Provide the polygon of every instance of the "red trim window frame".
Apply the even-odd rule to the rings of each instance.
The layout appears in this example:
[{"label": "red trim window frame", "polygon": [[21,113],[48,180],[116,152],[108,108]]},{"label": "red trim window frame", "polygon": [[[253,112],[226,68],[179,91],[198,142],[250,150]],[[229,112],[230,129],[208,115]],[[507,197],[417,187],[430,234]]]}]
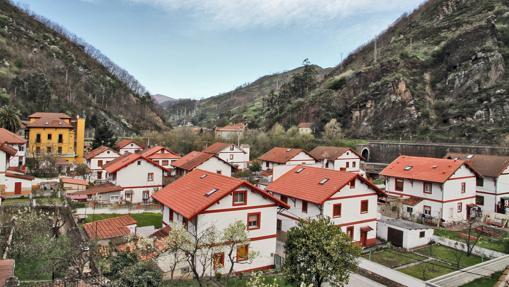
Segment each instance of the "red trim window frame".
[{"label": "red trim window frame", "polygon": [[354,189],[356,185],[356,178],[355,178],[349,182],[349,187],[350,189]]},{"label": "red trim window frame", "polygon": [[[247,205],[247,190],[235,190],[237,191],[233,191],[232,196],[232,205],[235,206],[240,206]],[[236,195],[239,195],[237,194],[242,194],[244,195],[244,199],[241,203],[240,201],[238,202],[235,201]]]},{"label": "red trim window frame", "polygon": [[457,205],[457,212],[460,213],[463,211],[463,204],[462,202],[458,202]]},{"label": "red trim window frame", "polygon": [[[260,229],[261,223],[261,212],[255,212],[251,213],[248,213],[247,216],[247,230],[255,230]],[[252,216],[256,216],[256,226],[250,226],[250,217]]]},{"label": "red trim window frame", "polygon": [[214,270],[216,270],[224,267],[224,263],[225,257],[224,252],[213,253],[213,266]]},{"label": "red trim window frame", "polygon": [[[399,191],[402,192],[404,191],[404,179],[400,178],[395,178],[395,191]],[[400,187],[398,183],[402,184],[400,185]],[[400,188],[397,187],[399,186]]]},{"label": "red trim window frame", "polygon": [[[249,258],[249,246],[250,245],[247,244],[243,245],[237,246],[236,253],[236,261],[238,262],[247,261]],[[244,257],[241,257],[240,254],[240,250],[245,248]]]},{"label": "red trim window frame", "polygon": [[342,214],[342,204],[340,203],[338,203],[333,205],[333,218],[340,218]]},{"label": "red trim window frame", "polygon": [[[423,182],[423,193],[428,194],[432,194],[432,183],[430,182]],[[427,191],[427,187],[426,189],[427,185],[429,187],[429,191]]]},{"label": "red trim window frame", "polygon": [[430,215],[431,217],[431,206],[425,205],[423,207],[423,213],[427,215]]},{"label": "red trim window frame", "polygon": [[362,200],[360,203],[360,213],[363,214],[368,213],[369,211],[369,200]]},{"label": "red trim window frame", "polygon": [[302,206],[301,210],[303,213],[307,213],[308,211],[308,202],[303,200],[302,201]]},{"label": "red trim window frame", "polygon": [[353,240],[354,236],[354,226],[350,226],[346,228],[346,233],[348,237],[352,240]]},{"label": "red trim window frame", "polygon": [[98,167],[102,167],[103,165],[103,160],[98,160]]},{"label": "red trim window frame", "polygon": [[154,173],[152,172],[148,173],[147,174],[147,181],[150,182],[154,181]]},{"label": "red trim window frame", "polygon": [[461,185],[461,192],[462,194],[466,193],[466,182],[462,182]]}]

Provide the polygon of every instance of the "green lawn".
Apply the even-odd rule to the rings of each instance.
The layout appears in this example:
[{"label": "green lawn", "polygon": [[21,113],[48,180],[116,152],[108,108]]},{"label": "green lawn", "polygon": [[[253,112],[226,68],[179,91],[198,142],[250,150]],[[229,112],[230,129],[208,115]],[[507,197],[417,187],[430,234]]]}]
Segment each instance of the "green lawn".
[{"label": "green lawn", "polygon": [[466,256],[466,253],[447,247],[440,245],[433,245],[431,246],[425,246],[414,251],[417,253],[432,257],[443,260],[449,262],[452,266],[456,266],[458,259],[460,262],[460,268],[466,267],[480,263],[482,261],[480,257],[474,255]]},{"label": "green lawn", "polygon": [[[477,246],[488,249],[504,253],[509,253],[509,232],[506,232],[504,236],[500,238],[496,238],[488,236],[482,236],[477,245]],[[444,237],[458,241],[464,242],[464,239],[459,236],[458,232],[453,231],[445,229],[435,229],[434,234],[438,236]]]},{"label": "green lawn", "polygon": [[433,260],[433,261],[422,263],[405,268],[401,269],[398,269],[398,271],[423,280],[427,280],[449,273],[455,271],[455,270],[447,266],[443,263]]},{"label": "green lawn", "polygon": [[491,287],[495,285],[502,273],[501,270],[500,272],[496,272],[489,277],[485,277],[477,279],[471,282],[461,286],[464,287]]},{"label": "green lawn", "polygon": [[363,257],[370,260],[391,268],[393,268],[407,264],[420,261],[426,258],[418,255],[414,253],[408,252],[402,250],[384,249],[384,250],[373,252],[371,255],[371,259],[369,254],[364,254]]},{"label": "green lawn", "polygon": [[[141,213],[137,214],[130,214],[137,222],[137,226],[141,227],[146,226],[155,226],[155,228],[161,228],[162,224],[162,214],[158,213]],[[103,219],[111,218],[115,217],[122,216],[121,214],[94,214],[96,215],[91,215],[87,216],[86,220],[86,224],[87,223]]]}]

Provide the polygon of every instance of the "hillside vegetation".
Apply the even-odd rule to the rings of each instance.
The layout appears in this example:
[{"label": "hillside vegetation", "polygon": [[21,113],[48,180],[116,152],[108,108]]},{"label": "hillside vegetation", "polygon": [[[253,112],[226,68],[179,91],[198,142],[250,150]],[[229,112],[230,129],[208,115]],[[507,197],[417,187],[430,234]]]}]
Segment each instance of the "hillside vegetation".
[{"label": "hillside vegetation", "polygon": [[[391,26],[372,41],[354,51],[342,63],[330,70],[325,77],[316,77],[318,84],[299,88],[298,81],[282,93],[280,89],[274,89],[274,94],[258,88],[253,97],[247,98],[233,92],[194,103],[193,119],[196,123],[212,125],[216,123],[246,121],[267,128],[278,122],[288,127],[302,121],[312,121],[319,130],[333,117],[341,123],[346,136],[358,138],[420,140],[483,143],[507,143],[509,139],[509,78],[506,72],[506,64],[509,58],[509,2],[505,0],[429,0],[409,15],[403,15]],[[200,112],[202,107],[224,107],[221,113]],[[230,104],[243,99],[247,100],[242,105]],[[302,70],[289,76],[303,77]]]},{"label": "hillside vegetation", "polygon": [[162,129],[166,126],[151,98],[145,94],[145,89],[128,73],[117,66],[97,50],[66,31],[62,28],[39,16],[33,15],[17,7],[6,0],[0,0],[0,104],[12,103],[25,116],[37,111],[65,112],[71,115],[86,116],[88,120],[87,127],[95,127],[100,123],[106,123],[118,134],[130,134],[149,129]]}]

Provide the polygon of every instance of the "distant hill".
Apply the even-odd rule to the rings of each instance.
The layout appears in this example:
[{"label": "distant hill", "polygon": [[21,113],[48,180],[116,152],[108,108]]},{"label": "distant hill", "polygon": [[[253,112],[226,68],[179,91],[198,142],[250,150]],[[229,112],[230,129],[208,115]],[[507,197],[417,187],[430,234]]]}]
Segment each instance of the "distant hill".
[{"label": "distant hill", "polygon": [[95,48],[87,44],[61,27],[41,17],[22,10],[6,0],[0,0],[0,104],[10,100],[25,116],[37,111],[65,112],[71,115],[87,115],[87,127],[94,127],[101,123],[106,123],[118,134],[133,134],[148,129],[163,129],[167,127],[154,104],[145,94],[145,89],[127,72],[117,66]]},{"label": "distant hill", "polygon": [[152,98],[155,102],[156,103],[162,106],[165,106],[172,102],[176,101],[176,99],[160,94],[154,94],[156,95],[151,95]]}]

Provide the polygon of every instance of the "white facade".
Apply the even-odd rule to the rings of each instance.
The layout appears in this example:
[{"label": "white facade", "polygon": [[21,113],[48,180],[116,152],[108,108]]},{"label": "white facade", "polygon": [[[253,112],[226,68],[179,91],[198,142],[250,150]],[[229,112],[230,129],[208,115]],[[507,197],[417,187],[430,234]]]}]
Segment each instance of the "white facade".
[{"label": "white facade", "polygon": [[229,163],[233,166],[239,169],[243,170],[248,168],[248,166],[250,155],[250,151],[249,146],[244,146],[244,145],[240,147],[234,144],[232,144],[225,148],[216,154],[219,158]]},{"label": "white facade", "polygon": [[331,160],[324,159],[320,161],[322,167],[334,170],[339,170],[358,173],[361,171],[360,168],[361,158],[356,154],[349,150],[341,155],[333,161]]},{"label": "white facade", "polygon": [[90,181],[101,180],[106,179],[107,172],[101,167],[121,156],[115,151],[108,149],[90,159],[87,159],[87,165],[91,172],[90,177]]},{"label": "white facade", "polygon": [[[232,173],[232,166],[220,159],[214,156],[208,159],[201,164],[194,168],[194,169],[198,169],[231,177]],[[190,172],[182,169],[177,168],[177,175],[184,175]]]},{"label": "white facade", "polygon": [[[476,187],[476,176],[472,170],[463,165],[457,171],[443,183],[437,183],[425,182],[418,180],[390,177],[386,177],[385,187],[388,193],[392,195],[404,197],[412,197],[424,200],[418,206],[422,206],[422,210],[412,210],[413,214],[419,216],[423,214],[435,218],[439,218],[446,222],[459,221],[466,220],[468,209],[475,203]],[[403,181],[403,187],[401,191],[396,186],[396,180],[399,182]]]},{"label": "white facade", "polygon": [[509,198],[509,167],[506,167],[500,174],[498,177],[482,177],[482,180],[478,180],[477,184],[476,205],[480,207],[483,213],[486,214],[491,212],[506,213],[506,210],[509,210],[509,200],[505,200],[502,198]]},{"label": "white facade", "polygon": [[163,187],[163,169],[153,164],[142,158],[140,158],[112,174],[108,174],[108,178],[110,182],[123,188],[121,195],[123,200],[134,203],[147,203],[152,202],[152,194]]},{"label": "white facade", "polygon": [[313,165],[316,163],[315,159],[310,156],[306,153],[305,152],[301,152],[297,154],[297,155],[290,159],[285,163],[277,163],[269,161],[262,161],[262,170],[267,170],[274,169],[275,166],[284,165],[292,166],[299,165]]},{"label": "white facade", "polygon": [[6,153],[0,149],[0,192],[4,193],[4,195],[14,196],[30,194],[32,190],[32,179],[26,178],[22,175],[15,173],[10,173],[7,171],[10,166],[10,156]]},{"label": "white facade", "polygon": [[26,144],[10,144],[10,146],[17,150],[16,155],[10,157],[10,162],[9,160],[10,167],[14,167],[21,168],[25,166],[26,162]]},{"label": "white facade", "polygon": [[[231,193],[222,198],[215,204],[201,212],[191,220],[187,222],[188,228],[192,233],[196,229],[198,234],[209,227],[214,225],[220,233],[230,225],[238,221],[244,222],[247,225],[248,214],[258,214],[259,222],[257,228],[253,229],[248,228],[247,233],[250,240],[248,247],[249,253],[256,252],[256,256],[251,260],[243,262],[236,262],[234,266],[234,272],[243,272],[273,268],[274,264],[274,256],[276,249],[276,223],[278,207],[269,199],[265,198],[257,192],[253,192],[250,187],[241,187],[235,191],[243,190],[247,192],[247,203],[241,206],[233,205],[232,197]],[[215,254],[223,254],[224,258],[224,267],[215,270],[211,268],[205,271],[207,275],[212,276],[217,273],[227,273],[231,265],[228,256],[228,246],[223,248],[219,247]],[[163,224],[171,226],[183,223],[183,217],[176,212],[172,212],[173,220],[170,220],[170,208],[164,205],[163,210]],[[175,276],[180,277],[186,277],[189,268],[185,264],[181,267],[177,268]],[[165,268],[171,260],[171,258],[165,257],[158,259],[161,268],[166,272]],[[236,249],[232,252],[236,257]]]},{"label": "white facade", "polygon": [[135,153],[143,150],[143,147],[133,142],[130,143],[119,149],[119,154],[122,155],[123,155],[127,153]]},{"label": "white facade", "polygon": [[395,233],[401,234],[401,246],[398,246],[406,249],[410,249],[426,245],[430,243],[432,239],[434,231],[433,228],[423,225],[412,222],[408,222],[398,219],[392,219],[388,218],[386,219],[382,219],[378,222],[377,227],[377,237],[385,241],[389,241],[389,235],[390,229],[394,229],[399,231]]},{"label": "white facade", "polygon": [[[299,219],[315,218],[319,216],[325,216],[330,218],[337,226],[341,227],[342,231],[352,236],[352,241],[361,242],[361,228],[365,228],[366,236],[364,245],[373,245],[376,239],[376,228],[378,215],[377,208],[378,197],[376,191],[356,177],[354,187],[348,184],[320,205],[313,203],[307,201],[307,212],[303,205],[303,200],[287,197],[286,201],[291,209],[282,211],[278,216],[280,230],[286,232],[291,228],[296,226]],[[334,215],[334,206],[340,206],[340,214]],[[285,201],[285,196],[275,193],[275,197]],[[361,209],[361,204],[367,204],[367,211]]]}]

